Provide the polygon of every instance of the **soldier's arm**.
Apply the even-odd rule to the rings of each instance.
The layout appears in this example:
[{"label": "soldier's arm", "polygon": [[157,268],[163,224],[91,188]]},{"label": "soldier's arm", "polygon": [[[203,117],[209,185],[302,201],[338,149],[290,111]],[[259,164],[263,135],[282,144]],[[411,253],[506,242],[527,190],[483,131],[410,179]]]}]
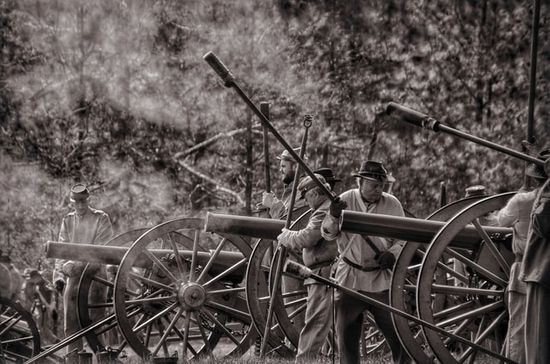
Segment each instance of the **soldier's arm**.
[{"label": "soldier's arm", "polygon": [[509,200],[505,207],[500,210],[497,215],[496,219],[499,226],[506,227],[511,227],[519,218],[518,214],[519,210],[516,203],[518,194],[517,194]]},{"label": "soldier's arm", "polygon": [[292,248],[299,249],[307,248],[315,246],[322,237],[321,234],[321,226],[323,219],[326,214],[326,211],[315,211],[310,218],[309,222],[305,228],[297,231],[288,231],[285,237],[286,241]]},{"label": "soldier's arm", "polygon": [[[53,274],[52,278],[53,282],[60,281],[65,282],[66,276],[62,269],[67,260],[59,259],[55,259]],[[63,218],[58,238],[58,241],[63,242],[69,242],[70,238],[67,223],[66,218]]]},{"label": "soldier's arm", "polygon": [[109,216],[105,213],[100,217],[100,219],[98,225],[98,229],[96,237],[94,241],[95,244],[102,244],[107,242],[113,235],[113,230],[111,221]]}]

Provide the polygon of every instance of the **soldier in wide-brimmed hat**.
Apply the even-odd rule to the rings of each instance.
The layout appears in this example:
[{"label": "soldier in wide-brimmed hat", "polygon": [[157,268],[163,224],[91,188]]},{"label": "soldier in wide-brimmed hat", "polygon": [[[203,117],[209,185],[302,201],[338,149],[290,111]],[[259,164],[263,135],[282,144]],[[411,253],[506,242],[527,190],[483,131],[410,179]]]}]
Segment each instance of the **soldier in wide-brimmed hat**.
[{"label": "soldier in wide-brimmed hat", "polygon": [[[61,226],[58,241],[63,242],[93,244],[102,244],[108,241],[113,234],[112,224],[108,215],[103,211],[95,209],[89,206],[89,202],[90,192],[86,185],[80,183],[73,185],[70,191],[70,201],[74,210],[64,217]],[[55,269],[53,273],[54,286],[60,291],[64,291],[64,326],[65,335],[69,336],[80,329],[78,322],[77,309],[77,304],[78,280],[81,272],[84,267],[84,263],[75,261],[69,261],[58,259],[55,264]],[[68,352],[70,353],[77,349],[82,350],[82,340],[80,339],[68,345]],[[102,292],[97,292],[98,296]]]},{"label": "soldier in wide-brimmed hat", "polygon": [[[314,273],[326,278],[330,276],[332,264],[337,256],[337,248],[335,242],[327,242],[322,238],[320,228],[330,204],[330,200],[310,176],[306,176],[301,179],[297,188],[298,192],[312,210],[308,223],[303,229],[292,231],[285,228],[277,238],[278,242],[287,248],[301,251],[304,264],[310,268]],[[296,359],[297,362],[320,359],[321,350],[329,332],[332,323],[331,314],[331,299],[330,292],[327,287],[311,279],[307,279],[304,284],[307,290],[307,305],[305,315],[304,325],[300,333]],[[322,175],[316,174],[320,182],[324,184],[326,188],[330,190],[330,186]],[[323,172],[328,174],[327,169]]]},{"label": "soldier in wide-brimmed hat", "polygon": [[[404,216],[403,208],[397,198],[383,191],[388,178],[388,172],[380,161],[367,160],[354,175],[357,179],[358,187],[343,193],[330,204],[329,212],[325,217],[322,224],[322,236],[329,241],[336,240],[340,256],[336,269],[336,280],[341,285],[369,296],[387,304],[389,300],[389,291],[392,268],[401,249],[401,243],[392,239],[348,233],[340,231],[340,218],[343,208],[355,211],[398,216]],[[347,295],[337,294],[336,301],[336,326],[340,359],[344,363],[359,363],[360,357],[359,348],[364,311],[368,309],[374,317],[376,323],[391,348],[394,363],[409,363],[410,359],[400,342],[392,322],[389,312],[374,307]]]}]

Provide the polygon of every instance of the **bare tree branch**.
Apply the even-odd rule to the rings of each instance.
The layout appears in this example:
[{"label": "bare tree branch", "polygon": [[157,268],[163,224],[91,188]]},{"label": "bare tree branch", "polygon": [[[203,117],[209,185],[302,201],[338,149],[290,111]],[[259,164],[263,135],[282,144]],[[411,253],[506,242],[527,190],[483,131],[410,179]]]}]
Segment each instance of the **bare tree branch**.
[{"label": "bare tree branch", "polygon": [[[241,133],[246,132],[246,128],[236,129],[231,131],[225,132],[220,133],[202,142],[197,144],[190,148],[184,151],[176,153],[173,158],[176,159],[182,158],[206,148],[223,138],[228,138]],[[260,133],[260,131],[256,129],[259,128],[259,123],[252,126],[254,127],[253,133]]]},{"label": "bare tree branch", "polygon": [[245,205],[245,202],[237,192],[221,186],[221,183],[206,175],[196,170],[182,161],[177,161],[178,164],[191,173],[208,182],[215,185],[216,189],[222,192],[224,192],[232,196],[243,206]]}]

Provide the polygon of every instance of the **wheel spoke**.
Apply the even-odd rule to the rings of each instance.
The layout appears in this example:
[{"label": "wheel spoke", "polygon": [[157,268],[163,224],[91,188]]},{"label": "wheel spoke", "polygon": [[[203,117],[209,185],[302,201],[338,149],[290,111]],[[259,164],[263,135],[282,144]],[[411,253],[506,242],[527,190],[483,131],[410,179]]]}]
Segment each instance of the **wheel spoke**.
[{"label": "wheel spoke", "polygon": [[206,303],[206,307],[207,306],[221,312],[229,314],[233,318],[238,320],[244,323],[249,324],[251,323],[251,317],[249,313],[244,311],[239,310],[222,304],[214,301],[210,301]]},{"label": "wheel spoke", "polygon": [[432,284],[432,293],[443,293],[453,295],[472,295],[487,296],[504,297],[504,290],[496,290],[468,287],[452,286],[448,285]]},{"label": "wheel spoke", "polygon": [[139,330],[158,319],[159,318],[167,314],[177,306],[179,306],[178,305],[177,301],[163,310],[151,317],[146,321],[135,328],[132,330],[135,332],[139,331]]},{"label": "wheel spoke", "polygon": [[241,287],[231,288],[216,290],[212,290],[208,292],[208,295],[224,294],[231,293],[238,293],[245,292],[245,287],[243,286]]},{"label": "wheel spoke", "polygon": [[227,335],[229,339],[235,343],[236,345],[240,345],[240,343],[236,337],[221,323],[219,322],[215,316],[206,310],[200,311],[205,315],[221,330]]},{"label": "wheel spoke", "polygon": [[170,295],[172,296],[166,296],[147,298],[142,298],[130,300],[126,301],[125,304],[135,304],[152,303],[163,302],[176,299],[178,297],[174,295]]},{"label": "wheel spoke", "polygon": [[452,314],[456,314],[458,312],[469,310],[474,306],[475,306],[475,302],[472,300],[468,300],[470,301],[465,302],[438,312],[433,315],[434,319],[441,319],[448,316]]},{"label": "wheel spoke", "polygon": [[187,347],[192,345],[189,344],[189,336],[190,322],[191,312],[187,310],[186,315],[184,321],[184,333],[183,331],[184,336],[183,340],[182,345],[183,350],[186,350]]},{"label": "wheel spoke", "polygon": [[307,303],[302,305],[295,310],[291,312],[288,316],[289,319],[291,319],[298,315],[299,314],[304,310],[306,309],[307,305]]},{"label": "wheel spoke", "polygon": [[496,246],[496,245],[487,233],[483,228],[479,222],[479,219],[474,219],[473,224],[478,232],[485,242],[487,247],[492,255],[496,259],[502,270],[505,274],[507,279],[509,278],[509,274],[511,267],[502,255]]},{"label": "wheel spoke", "polygon": [[164,263],[159,260],[155,255],[146,248],[141,251],[161,270],[175,283],[178,281],[177,279],[172,273],[164,264]]},{"label": "wheel spoke", "polygon": [[211,353],[212,349],[206,333],[204,328],[202,324],[201,318],[197,312],[193,312],[193,316],[194,315],[197,322],[197,325],[199,329],[202,339],[205,344],[206,349],[207,353]]},{"label": "wheel spoke", "polygon": [[199,277],[197,278],[197,282],[201,282],[213,264],[224,247],[228,239],[224,238],[223,238],[217,246],[213,253],[200,273]]},{"label": "wheel spoke", "polygon": [[130,276],[138,280],[142,281],[158,288],[163,289],[170,292],[176,292],[175,288],[153,280],[135,273],[133,272],[129,272],[129,276]]},{"label": "wheel spoke", "polygon": [[437,323],[437,326],[442,327],[448,326],[456,323],[465,319],[479,316],[496,310],[504,307],[504,303],[502,301],[498,301],[488,305],[479,307],[479,308],[469,311],[459,315]]},{"label": "wheel spoke", "polygon": [[189,282],[193,282],[195,278],[195,270],[197,267],[197,256],[199,244],[200,232],[199,230],[195,230],[193,245],[191,264]]},{"label": "wheel spoke", "polygon": [[444,251],[450,255],[463,263],[472,269],[476,271],[482,276],[487,279],[503,287],[507,287],[507,282],[492,272],[483,267],[470,259],[467,258],[453,249],[448,248]]},{"label": "wheel spoke", "polygon": [[291,306],[293,306],[307,302],[307,297],[305,297],[293,301],[285,302],[284,307],[287,308]]},{"label": "wheel spoke", "polygon": [[[476,335],[476,339],[473,343],[478,344],[485,340],[490,333],[495,330],[500,323],[505,319],[506,313],[507,312],[502,312],[496,319],[492,320],[490,325],[480,334]],[[458,360],[460,362],[464,362],[464,360],[475,350],[471,347],[469,347],[462,355]],[[480,328],[481,330],[481,326],[480,324]]]},{"label": "wheel spoke", "polygon": [[152,356],[154,356],[159,352],[160,348],[163,343],[165,344],[166,339],[168,336],[170,332],[184,311],[184,307],[179,307],[177,312],[173,319],[170,322],[168,326],[159,341],[155,347],[152,352]]},{"label": "wheel spoke", "polygon": [[184,262],[179,253],[178,248],[176,244],[172,238],[171,233],[168,233],[168,240],[173,250],[178,270],[179,275],[181,280],[184,280],[185,278]]},{"label": "wheel spoke", "polygon": [[211,279],[202,286],[206,287],[226,276],[243,266],[248,262],[248,258],[243,258],[243,259],[239,261],[232,266],[227,269]]}]

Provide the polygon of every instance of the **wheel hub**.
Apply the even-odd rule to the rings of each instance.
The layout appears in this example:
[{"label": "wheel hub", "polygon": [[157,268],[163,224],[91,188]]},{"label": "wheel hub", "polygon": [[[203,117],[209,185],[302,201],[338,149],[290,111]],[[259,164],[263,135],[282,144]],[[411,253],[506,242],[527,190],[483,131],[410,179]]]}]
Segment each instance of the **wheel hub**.
[{"label": "wheel hub", "polygon": [[200,284],[194,283],[186,283],[181,285],[178,291],[178,299],[181,305],[187,310],[196,310],[203,306],[206,299],[206,292],[204,288]]}]

